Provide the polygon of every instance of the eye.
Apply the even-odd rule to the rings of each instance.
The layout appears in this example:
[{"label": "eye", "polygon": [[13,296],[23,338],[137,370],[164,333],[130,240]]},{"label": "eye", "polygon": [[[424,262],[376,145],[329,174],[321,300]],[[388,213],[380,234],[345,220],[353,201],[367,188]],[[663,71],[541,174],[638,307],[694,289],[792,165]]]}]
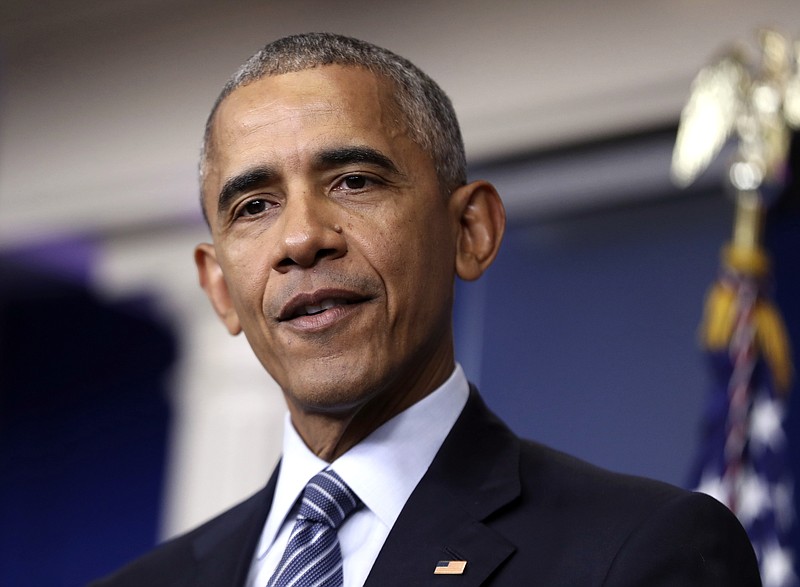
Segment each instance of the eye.
[{"label": "eye", "polygon": [[267,210],[270,205],[268,200],[258,198],[247,201],[239,210],[237,215],[246,217],[249,216],[255,216]]},{"label": "eye", "polygon": [[349,175],[343,178],[340,184],[343,189],[354,190],[358,190],[366,188],[372,181],[364,175],[357,175]]}]

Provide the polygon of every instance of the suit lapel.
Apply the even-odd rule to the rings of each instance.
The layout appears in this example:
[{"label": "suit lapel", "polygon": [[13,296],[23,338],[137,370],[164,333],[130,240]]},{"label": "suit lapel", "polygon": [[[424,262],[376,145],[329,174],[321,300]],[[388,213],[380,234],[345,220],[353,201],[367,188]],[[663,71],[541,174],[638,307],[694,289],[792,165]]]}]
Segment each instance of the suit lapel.
[{"label": "suit lapel", "polygon": [[197,563],[196,570],[196,580],[192,583],[193,587],[240,587],[245,585],[256,548],[273,499],[279,468],[278,464],[265,488],[212,523],[212,527],[193,541],[192,548]]},{"label": "suit lapel", "polygon": [[[478,587],[515,551],[515,546],[483,522],[487,517],[519,496],[519,440],[486,407],[473,388],[468,402],[430,467],[410,497],[388,537],[365,583],[365,587],[380,587],[455,584],[460,587]],[[273,499],[279,467],[275,469],[266,488],[210,524],[209,529],[192,541],[192,547],[197,566],[193,587],[239,587],[245,584],[255,550]],[[436,563],[443,560],[462,560],[468,562],[461,576],[433,575]]]},{"label": "suit lapel", "polygon": [[[388,537],[368,577],[365,587],[428,585],[454,585],[457,579],[459,587],[479,586],[505,560],[514,553],[515,546],[483,523],[487,517],[519,496],[519,441],[488,409],[473,388],[468,402],[429,469],[410,497]],[[467,562],[464,573],[458,577],[433,574],[439,560],[462,560]]]}]

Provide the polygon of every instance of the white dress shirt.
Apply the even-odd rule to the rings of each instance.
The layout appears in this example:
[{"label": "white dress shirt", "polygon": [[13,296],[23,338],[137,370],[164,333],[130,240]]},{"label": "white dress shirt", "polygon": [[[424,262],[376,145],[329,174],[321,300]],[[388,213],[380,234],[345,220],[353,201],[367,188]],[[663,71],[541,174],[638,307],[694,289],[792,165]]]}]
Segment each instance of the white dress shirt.
[{"label": "white dress shirt", "polygon": [[321,470],[329,468],[335,471],[360,498],[364,506],[349,517],[337,531],[343,558],[344,587],[359,587],[363,585],[391,529],[412,492],[425,473],[466,403],[469,392],[468,383],[460,365],[456,364],[454,371],[446,382],[432,393],[382,425],[362,441],[330,464],[319,458],[309,450],[294,428],[287,413],[285,421],[282,459],[274,497],[249,574],[248,587],[265,587],[278,564],[287,544],[298,510],[298,499],[308,481]]}]

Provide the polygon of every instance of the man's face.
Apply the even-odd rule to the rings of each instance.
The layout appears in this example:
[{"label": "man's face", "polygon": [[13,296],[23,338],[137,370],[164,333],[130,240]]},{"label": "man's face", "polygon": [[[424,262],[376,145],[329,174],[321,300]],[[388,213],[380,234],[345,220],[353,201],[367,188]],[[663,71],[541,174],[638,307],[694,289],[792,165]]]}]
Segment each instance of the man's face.
[{"label": "man's face", "polygon": [[414,396],[437,386],[453,367],[451,324],[452,289],[460,213],[440,190],[432,159],[411,140],[393,102],[391,85],[360,67],[327,66],[266,78],[238,89],[226,98],[217,112],[203,192],[214,244],[200,247],[197,258],[203,283],[231,333],[243,330],[260,361],[283,389],[290,404],[307,411],[334,411],[354,408],[374,398]]}]

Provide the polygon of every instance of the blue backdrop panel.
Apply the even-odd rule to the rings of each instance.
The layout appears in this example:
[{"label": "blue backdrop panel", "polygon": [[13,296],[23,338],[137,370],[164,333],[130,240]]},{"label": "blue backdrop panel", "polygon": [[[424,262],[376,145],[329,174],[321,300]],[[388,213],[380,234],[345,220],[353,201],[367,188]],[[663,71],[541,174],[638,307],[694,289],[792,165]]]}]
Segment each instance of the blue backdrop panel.
[{"label": "blue backdrop panel", "polygon": [[48,587],[82,585],[156,543],[167,425],[164,376],[175,355],[174,342],[168,329],[158,323],[146,302],[111,305],[95,298],[84,286],[21,268],[4,260],[0,267],[0,473],[0,585]]},{"label": "blue backdrop panel", "polygon": [[538,440],[607,467],[684,484],[697,441],[697,430],[709,379],[696,339],[706,290],[716,276],[720,246],[729,236],[732,212],[730,202],[718,195],[672,198],[655,203],[511,225],[498,259],[481,284],[457,284],[458,353],[472,379],[477,381],[491,406],[521,435]]}]

